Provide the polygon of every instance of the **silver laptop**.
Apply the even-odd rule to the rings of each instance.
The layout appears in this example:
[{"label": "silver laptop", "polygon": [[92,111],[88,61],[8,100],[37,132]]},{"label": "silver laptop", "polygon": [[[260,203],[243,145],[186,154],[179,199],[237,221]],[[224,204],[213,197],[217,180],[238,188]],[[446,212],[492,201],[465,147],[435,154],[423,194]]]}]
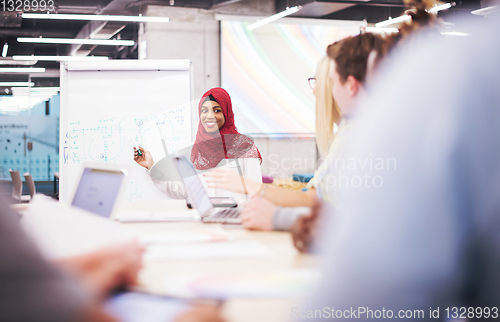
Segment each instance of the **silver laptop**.
[{"label": "silver laptop", "polygon": [[215,208],[210,199],[208,194],[202,184],[191,162],[187,158],[185,155],[180,157],[175,157],[174,162],[194,207],[198,212],[201,217],[203,222],[214,223],[241,224],[241,219],[239,218],[240,212],[238,208]]},{"label": "silver laptop", "polygon": [[104,217],[111,218],[116,208],[117,203],[116,201],[120,199],[124,184],[127,183],[128,167],[111,164],[89,163],[84,163],[80,180],[77,187],[72,201],[72,205]]}]

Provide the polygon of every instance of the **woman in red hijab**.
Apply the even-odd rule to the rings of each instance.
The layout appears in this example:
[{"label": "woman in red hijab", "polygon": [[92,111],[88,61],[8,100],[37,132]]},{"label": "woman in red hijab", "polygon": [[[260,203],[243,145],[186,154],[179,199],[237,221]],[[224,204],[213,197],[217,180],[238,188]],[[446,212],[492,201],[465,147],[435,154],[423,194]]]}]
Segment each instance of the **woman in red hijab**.
[{"label": "woman in red hijab", "polygon": [[229,95],[223,88],[213,88],[205,93],[199,103],[198,109],[200,120],[195,142],[191,154],[191,161],[196,169],[203,170],[214,168],[224,159],[255,158],[262,162],[260,153],[252,139],[239,133],[235,126],[231,100]]},{"label": "woman in red hijab", "polygon": [[[212,88],[203,95],[198,105],[199,121],[198,129],[195,141],[190,152],[190,159],[198,173],[201,180],[211,197],[223,197],[246,198],[241,194],[221,189],[209,188],[203,173],[216,168],[224,170],[228,173],[227,179],[234,181],[234,185],[242,185],[241,180],[235,180],[236,175],[242,175],[247,178],[261,182],[261,168],[262,158],[258,149],[251,138],[239,133],[235,125],[231,100],[229,95],[223,88]],[[177,181],[160,181],[152,179],[157,187],[171,197],[177,199],[186,199],[187,194],[181,182]],[[148,151],[140,147],[138,151],[134,147],[134,160],[149,171],[154,164],[153,158]],[[138,156],[140,149],[142,155]],[[234,172],[226,171],[230,169]]]}]

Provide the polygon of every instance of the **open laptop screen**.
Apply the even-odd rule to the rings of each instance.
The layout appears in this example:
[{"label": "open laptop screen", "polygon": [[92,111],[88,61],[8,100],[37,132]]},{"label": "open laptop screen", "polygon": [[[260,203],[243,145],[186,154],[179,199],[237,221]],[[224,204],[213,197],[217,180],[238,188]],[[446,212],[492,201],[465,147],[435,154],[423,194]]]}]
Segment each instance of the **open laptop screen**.
[{"label": "open laptop screen", "polygon": [[197,174],[190,161],[184,156],[175,158],[177,168],[182,179],[186,189],[195,207],[200,215],[202,216],[208,212],[213,206],[211,201]]},{"label": "open laptop screen", "polygon": [[100,169],[84,168],[84,170],[73,200],[72,205],[94,213],[104,217],[110,217],[115,203],[121,188],[122,183],[126,176],[122,171],[104,170]]}]

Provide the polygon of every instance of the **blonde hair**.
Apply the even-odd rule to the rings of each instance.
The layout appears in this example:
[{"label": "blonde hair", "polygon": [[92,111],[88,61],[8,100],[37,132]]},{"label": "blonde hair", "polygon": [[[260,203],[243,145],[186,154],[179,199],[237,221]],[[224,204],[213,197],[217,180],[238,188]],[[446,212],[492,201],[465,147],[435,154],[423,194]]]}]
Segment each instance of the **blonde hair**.
[{"label": "blonde hair", "polygon": [[341,120],[341,115],[338,107],[333,99],[332,90],[333,84],[329,76],[330,66],[332,61],[328,56],[324,56],[318,63],[316,71],[315,98],[316,96],[316,141],[320,155],[324,157],[328,152],[329,147],[333,141],[334,135],[333,131],[335,122],[338,126]]}]

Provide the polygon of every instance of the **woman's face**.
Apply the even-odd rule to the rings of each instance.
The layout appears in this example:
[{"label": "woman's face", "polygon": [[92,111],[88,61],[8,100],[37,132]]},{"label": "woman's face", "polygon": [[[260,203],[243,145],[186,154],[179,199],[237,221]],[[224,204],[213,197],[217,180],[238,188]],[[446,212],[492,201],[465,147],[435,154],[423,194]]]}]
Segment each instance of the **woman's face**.
[{"label": "woman's face", "polygon": [[208,133],[213,133],[218,132],[219,128],[223,126],[225,122],[225,119],[223,114],[222,109],[218,103],[214,101],[207,101],[203,103],[201,109],[200,118],[203,126]]}]

